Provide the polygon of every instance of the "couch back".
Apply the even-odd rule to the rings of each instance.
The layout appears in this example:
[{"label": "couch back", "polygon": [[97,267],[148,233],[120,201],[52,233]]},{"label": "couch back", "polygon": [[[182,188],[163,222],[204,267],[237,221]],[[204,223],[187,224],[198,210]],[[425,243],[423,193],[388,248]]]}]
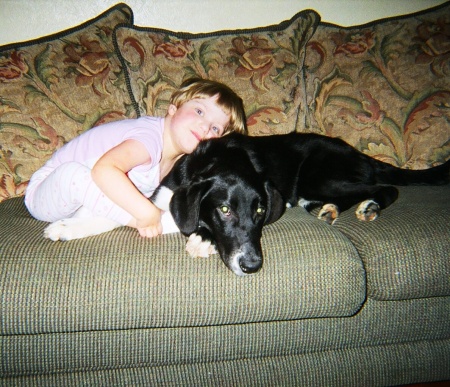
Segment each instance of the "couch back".
[{"label": "couch back", "polygon": [[315,131],[329,136],[342,138],[366,154],[403,168],[423,169],[445,162],[450,155],[450,1],[441,6],[411,15],[375,21],[369,24],[348,28],[321,23],[308,43],[305,63],[306,91],[308,110],[306,130]]},{"label": "couch back", "polygon": [[224,82],[234,89],[244,100],[250,135],[267,135],[300,131],[315,132],[342,138],[364,153],[401,167],[422,168],[441,163],[450,157],[450,122],[449,118],[450,76],[449,58],[450,52],[450,1],[443,5],[416,14],[376,21],[366,25],[345,28],[320,22],[320,17],[314,10],[306,10],[277,25],[243,30],[218,31],[206,34],[194,34],[134,26],[132,10],[124,4],[118,4],[97,17],[69,30],[39,39],[0,47],[0,201],[23,195],[32,173],[44,164],[55,150],[85,130],[105,122],[144,115],[165,116],[171,93],[188,77],[198,76]]}]

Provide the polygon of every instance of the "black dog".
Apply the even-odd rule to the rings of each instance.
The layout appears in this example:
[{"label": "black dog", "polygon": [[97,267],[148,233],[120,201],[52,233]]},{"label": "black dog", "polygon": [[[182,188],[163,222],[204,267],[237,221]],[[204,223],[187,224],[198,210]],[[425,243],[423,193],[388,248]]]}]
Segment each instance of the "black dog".
[{"label": "black dog", "polygon": [[273,222],[280,218],[286,206],[302,206],[309,210],[322,205],[318,217],[332,224],[341,212],[360,202],[355,214],[360,220],[369,221],[376,219],[382,210],[394,202],[398,196],[398,191],[394,186],[377,184],[410,185],[418,184],[437,185],[449,183],[450,160],[439,166],[425,170],[404,170],[376,160],[358,151],[340,139],[313,134],[292,133],[285,135],[254,137],[232,134],[217,139],[202,141],[194,152],[181,158],[154,193],[151,199],[161,209],[170,210],[181,232],[190,237],[186,248],[192,256],[207,256],[217,249],[225,265],[237,275],[255,274],[261,267],[263,260],[260,242],[263,225]]}]

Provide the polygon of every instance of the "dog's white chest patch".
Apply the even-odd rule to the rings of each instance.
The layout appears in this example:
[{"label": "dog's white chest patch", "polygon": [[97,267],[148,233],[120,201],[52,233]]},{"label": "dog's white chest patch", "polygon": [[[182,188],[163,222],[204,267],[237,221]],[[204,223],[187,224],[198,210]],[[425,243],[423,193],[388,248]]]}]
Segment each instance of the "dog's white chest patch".
[{"label": "dog's white chest patch", "polygon": [[171,200],[174,193],[172,190],[164,186],[160,186],[157,191],[152,197],[152,202],[159,208],[164,211],[169,211],[170,209],[169,205]]}]

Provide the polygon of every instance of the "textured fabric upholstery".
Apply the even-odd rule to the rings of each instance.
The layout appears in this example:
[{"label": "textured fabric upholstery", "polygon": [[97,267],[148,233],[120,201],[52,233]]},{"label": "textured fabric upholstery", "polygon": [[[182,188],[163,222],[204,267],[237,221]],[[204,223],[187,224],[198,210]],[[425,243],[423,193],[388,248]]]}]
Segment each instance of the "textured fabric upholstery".
[{"label": "textured fabric upholstery", "polygon": [[275,25],[258,28],[212,32],[195,34],[171,31],[150,27],[126,26],[118,26],[115,31],[115,41],[119,58],[126,69],[127,83],[134,98],[136,106],[140,114],[158,115],[165,114],[172,93],[184,79],[195,76],[224,82],[240,95],[243,100],[246,111],[249,134],[257,135],[294,132],[296,124],[304,125],[306,118],[306,102],[303,66],[306,44],[313,34],[321,17],[314,11],[306,10],[296,14],[290,19]]},{"label": "textured fabric upholstery", "polygon": [[[182,327],[171,329],[136,329],[126,330],[116,329],[101,331],[8,336],[3,339],[3,347],[10,355],[3,363],[3,375],[38,374],[75,372],[68,380],[94,380],[98,377],[104,386],[108,377],[114,380],[130,377],[132,382],[148,376],[150,381],[163,380],[173,378],[173,384],[190,385],[182,376],[198,370],[198,385],[206,385],[215,374],[231,378],[229,386],[246,364],[253,364],[243,380],[247,386],[253,377],[257,379],[266,374],[274,382],[278,377],[301,381],[330,380],[340,377],[336,365],[342,366],[341,384],[356,385],[363,381],[369,381],[377,374],[377,381],[397,380],[387,370],[387,362],[394,361],[399,363],[396,369],[407,369],[406,375],[397,375],[398,380],[430,380],[431,376],[448,375],[448,370],[441,367],[448,362],[450,351],[450,328],[447,322],[450,311],[450,299],[446,297],[428,299],[386,302],[369,300],[358,314],[349,318],[307,319],[197,327]],[[278,368],[283,369],[270,376],[256,365],[271,364],[270,374]],[[68,377],[43,375],[42,380],[62,381]],[[426,363],[428,367],[409,368],[418,358]],[[287,363],[296,367],[283,370]],[[318,360],[317,367],[313,367],[312,359]],[[88,371],[85,376],[76,374],[82,371]],[[380,380],[383,369],[387,373]],[[347,359],[358,363],[347,364]],[[327,369],[321,369],[320,364],[324,364]],[[112,373],[108,369],[119,370]],[[363,357],[358,360],[357,354]]]},{"label": "textured fabric upholstery", "polygon": [[[427,168],[445,161],[449,156],[449,146],[450,122],[448,118],[448,102],[450,95],[449,41],[450,37],[450,2],[437,7],[413,14],[379,20],[364,25],[345,27],[321,22],[308,44],[305,62],[306,94],[310,113],[306,128],[332,137],[341,137],[366,154],[398,166],[416,169]],[[299,127],[298,131],[305,131],[304,127]]]},{"label": "textured fabric upholstery", "polygon": [[129,117],[136,117],[136,113],[132,108],[132,99],[125,91],[126,87],[122,67],[114,52],[113,31],[116,24],[133,24],[133,12],[127,5],[119,3],[96,17],[82,24],[64,31],[27,42],[15,43],[0,47],[0,151],[0,201],[23,195],[31,175],[47,161],[53,153],[65,143],[84,131],[99,124]]},{"label": "textured fabric upholstery", "polygon": [[[2,318],[2,334],[27,334],[155,327],[168,327],[218,325],[317,317],[350,316],[358,310],[365,298],[365,278],[361,260],[350,242],[336,230],[315,219],[301,209],[293,209],[275,225],[266,228],[262,242],[266,260],[264,268],[258,275],[243,279],[231,274],[217,256],[206,259],[190,259],[184,248],[186,239],[178,233],[165,235],[153,240],[141,239],[134,230],[124,228],[93,238],[55,243],[42,237],[44,222],[35,221],[28,215],[21,199],[17,198],[0,204],[2,243],[1,249],[0,291],[4,296],[0,311]],[[312,235],[317,235],[334,245],[334,250],[316,242]],[[18,233],[17,229],[28,229],[30,233]],[[296,245],[288,242],[294,239],[299,239]]]},{"label": "textured fabric upholstery", "polygon": [[368,223],[363,223],[356,220],[353,210],[343,214],[342,218],[336,223],[336,227],[349,238],[357,249],[364,263],[367,274],[368,297],[383,300],[396,300],[450,295],[450,212],[449,207],[450,185],[438,187],[400,187],[400,196],[394,205],[384,211],[378,220]]}]

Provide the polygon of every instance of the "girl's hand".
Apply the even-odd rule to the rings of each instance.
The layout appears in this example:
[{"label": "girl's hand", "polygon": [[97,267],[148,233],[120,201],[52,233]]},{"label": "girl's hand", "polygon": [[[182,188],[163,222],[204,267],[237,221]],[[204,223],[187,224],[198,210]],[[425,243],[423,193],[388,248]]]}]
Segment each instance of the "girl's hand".
[{"label": "girl's hand", "polygon": [[151,238],[162,234],[161,213],[159,209],[152,205],[152,210],[147,218],[140,219],[136,219],[136,227],[139,233],[142,237],[146,237]]},{"label": "girl's hand", "polygon": [[151,226],[143,228],[138,227],[137,229],[142,237],[152,238],[157,236],[161,234],[162,232],[162,228],[161,224],[157,225],[155,227]]}]

